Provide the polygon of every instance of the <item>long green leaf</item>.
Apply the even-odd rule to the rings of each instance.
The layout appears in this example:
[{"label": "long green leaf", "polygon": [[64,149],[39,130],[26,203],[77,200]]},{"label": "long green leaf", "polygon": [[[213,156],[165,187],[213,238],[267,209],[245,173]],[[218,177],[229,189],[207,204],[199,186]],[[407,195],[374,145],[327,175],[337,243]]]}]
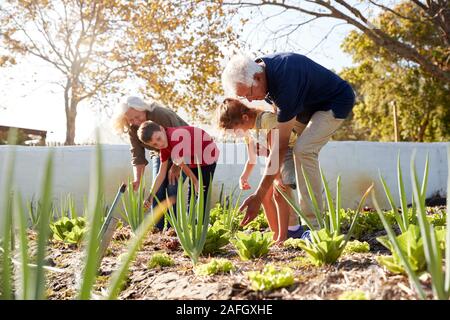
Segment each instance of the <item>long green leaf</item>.
[{"label": "long green leaf", "polygon": [[[310,230],[315,230],[315,227],[314,229],[313,225],[307,217],[302,211],[293,201],[279,186],[275,186],[275,187],[277,190],[283,197],[286,201],[296,213],[296,214],[302,218],[303,222],[307,225]],[[322,228],[320,227],[316,230],[320,230]]]},{"label": "long green leaf", "polygon": [[338,176],[336,184],[336,200],[335,219],[336,229],[338,234],[340,234],[340,219],[341,199],[341,178],[342,177]]},{"label": "long green leaf", "polygon": [[[303,174],[306,185],[311,202],[313,207],[313,211],[316,217],[319,229],[325,228],[327,224],[325,220],[325,227],[323,223],[325,219],[324,220],[313,190],[308,176],[304,170],[302,165],[301,167],[302,173]],[[302,219],[304,219],[302,215]]]},{"label": "long green leaf", "polygon": [[10,145],[2,176],[5,177],[3,188],[3,198],[0,215],[0,224],[3,228],[1,236],[3,235],[1,261],[0,299],[8,300],[13,298],[12,286],[11,251],[11,238],[13,225],[12,217],[10,188],[12,187],[14,171],[14,166],[16,154],[14,145],[17,138],[17,130],[10,130],[8,138],[8,142]]},{"label": "long green leaf", "polygon": [[47,243],[49,236],[50,229],[49,226],[52,209],[51,203],[52,201],[52,190],[53,168],[53,152],[52,149],[49,153],[44,174],[42,189],[42,195],[40,198],[42,201],[42,210],[38,227],[38,241],[36,265],[37,265],[36,274],[36,287],[34,299],[39,300],[44,299],[45,295],[45,285],[44,262],[47,250]]},{"label": "long green leaf", "polygon": [[[177,198],[177,204],[181,202],[181,206],[182,210],[177,210],[177,219],[180,219],[182,228],[181,232],[182,232],[186,235],[185,240],[185,244],[188,249],[188,254],[189,254],[193,251],[194,245],[192,241],[192,237],[188,235],[190,231],[189,224],[189,212],[190,211],[194,209],[191,205],[192,205],[196,202],[195,201],[190,203],[189,207],[189,211],[187,209],[186,210],[185,199],[184,194],[182,188],[182,184],[179,183],[178,187]],[[196,193],[195,192],[191,184],[191,195]]]},{"label": "long green leaf", "polygon": [[195,233],[196,238],[192,240],[194,241],[192,242],[197,243],[197,250],[201,252],[202,247],[200,249],[201,241],[196,241],[198,240],[196,239],[201,240],[201,236],[203,231],[204,221],[205,212],[204,211],[204,194],[203,190],[204,184],[203,179],[204,179],[199,163],[198,166],[198,179],[199,187],[198,200],[198,204],[196,212],[196,216],[198,217],[197,221],[193,221],[193,226],[196,230],[196,235]]},{"label": "long green leaf", "polygon": [[[400,163],[400,154],[398,154],[397,163],[397,170],[398,184],[402,214],[403,226],[402,232],[406,232],[407,229],[408,231],[409,225],[409,220],[407,202],[406,194],[403,179],[402,171]],[[402,228],[401,225],[400,228]]]},{"label": "long green leaf", "polygon": [[88,241],[85,253],[85,266],[83,271],[83,275],[81,287],[79,294],[79,298],[83,300],[88,300],[91,296],[91,292],[96,278],[99,260],[99,252],[100,240],[98,236],[101,228],[102,212],[101,200],[103,193],[103,169],[102,162],[103,160],[101,147],[99,143],[97,143],[96,147],[95,166],[92,171],[93,171],[90,183],[89,206],[89,226]]},{"label": "long green leaf", "polygon": [[403,222],[402,217],[399,215],[398,210],[393,198],[390,190],[385,180],[381,174],[382,173],[379,173],[380,179],[382,183],[386,196],[387,197],[393,211],[395,219],[402,233],[406,232],[405,226]]},{"label": "long green leaf", "polygon": [[421,197],[422,197],[424,202],[425,202],[426,196],[427,186],[428,182],[429,170],[429,155],[427,154],[426,158],[426,162],[425,164],[423,178],[421,188]]},{"label": "long green leaf", "polygon": [[[203,211],[205,212],[205,217],[202,223],[202,231],[199,243],[199,255],[202,252],[205,244],[209,226],[210,220],[210,212],[207,207],[207,209]],[[210,176],[209,186],[205,202],[208,203],[210,202],[212,181],[212,177]]]},{"label": "long green leaf", "polygon": [[129,243],[127,253],[123,258],[117,270],[112,275],[110,284],[108,287],[108,295],[107,297],[109,300],[116,299],[120,292],[123,286],[123,281],[129,269],[129,267],[149,230],[158,222],[167,210],[167,209],[172,210],[173,198],[167,198],[153,210],[153,214],[147,216],[137,230],[135,237],[132,238]]},{"label": "long green leaf", "polygon": [[372,192],[372,201],[379,217],[383,224],[393,248],[397,254],[401,261],[408,275],[421,299],[425,299],[426,296],[422,288],[418,278],[408,260],[404,255],[399,245],[395,234],[391,228],[379,206],[375,196]]},{"label": "long green leaf", "polygon": [[[442,297],[443,293],[443,278],[441,260],[437,262],[438,254],[434,250],[435,245],[433,243],[434,229],[430,226],[426,217],[425,198],[419,186],[418,177],[415,168],[415,150],[411,160],[411,175],[414,198],[417,206],[418,220],[423,242],[424,252],[427,263],[428,270],[432,278],[433,290],[436,296]],[[424,179],[427,175],[427,164],[425,167]],[[422,187],[427,184],[422,183]]]},{"label": "long green leaf", "polygon": [[30,283],[30,270],[28,266],[28,250],[27,227],[27,223],[22,204],[22,199],[19,193],[16,193],[14,207],[15,211],[15,215],[18,222],[19,232],[19,238],[20,260],[20,270],[21,274],[20,279],[21,280],[20,287],[21,299],[26,300],[30,299],[34,288],[31,288]]},{"label": "long green leaf", "polygon": [[343,245],[344,248],[346,244],[350,239],[353,233],[358,218],[365,202],[367,197],[373,189],[374,185],[372,183],[363,195],[358,205],[356,212],[349,229],[344,239],[344,247]]},{"label": "long green leaf", "polygon": [[445,259],[445,291],[447,295],[450,295],[450,144],[447,144],[447,163],[448,167],[447,171],[448,175],[447,180],[447,201],[446,230],[446,236]]},{"label": "long green leaf", "polygon": [[326,198],[328,207],[330,222],[330,226],[328,230],[333,234],[336,230],[336,219],[334,218],[335,210],[328,183],[324,174],[321,167],[320,169],[319,167],[323,186],[325,191]]}]

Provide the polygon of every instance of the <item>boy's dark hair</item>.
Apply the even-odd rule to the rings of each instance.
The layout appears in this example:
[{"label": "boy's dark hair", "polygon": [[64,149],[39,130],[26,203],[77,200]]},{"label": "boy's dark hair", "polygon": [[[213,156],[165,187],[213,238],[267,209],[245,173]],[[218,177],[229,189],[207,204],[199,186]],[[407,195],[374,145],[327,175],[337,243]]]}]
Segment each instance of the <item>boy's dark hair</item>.
[{"label": "boy's dark hair", "polygon": [[137,132],[138,137],[142,142],[147,143],[150,141],[154,133],[157,132],[161,131],[161,129],[160,125],[154,122],[149,120],[142,123],[139,128]]}]

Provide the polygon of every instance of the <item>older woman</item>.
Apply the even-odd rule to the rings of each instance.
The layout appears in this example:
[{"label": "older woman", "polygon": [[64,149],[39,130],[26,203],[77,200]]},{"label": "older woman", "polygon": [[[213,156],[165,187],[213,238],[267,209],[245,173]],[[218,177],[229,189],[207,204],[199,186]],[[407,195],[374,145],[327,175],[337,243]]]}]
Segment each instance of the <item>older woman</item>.
[{"label": "older woman", "polygon": [[[133,185],[134,191],[138,188],[146,166],[148,162],[145,156],[145,149],[150,150],[150,154],[152,165],[152,177],[155,178],[159,170],[160,164],[159,151],[143,143],[138,139],[137,132],[140,125],[147,120],[151,120],[164,127],[169,127],[188,126],[188,124],[173,111],[165,107],[154,101],[145,101],[138,97],[130,96],[122,103],[118,105],[113,121],[114,128],[119,134],[127,133],[130,141],[131,147],[130,151],[132,156],[131,162],[133,169],[133,174],[134,178]],[[166,191],[169,196],[176,194],[176,182],[180,173],[180,168],[170,162],[167,176],[156,195],[160,200],[164,199],[166,195]],[[163,219],[156,225],[160,230],[163,226]],[[158,203],[154,199],[153,206]]]}]

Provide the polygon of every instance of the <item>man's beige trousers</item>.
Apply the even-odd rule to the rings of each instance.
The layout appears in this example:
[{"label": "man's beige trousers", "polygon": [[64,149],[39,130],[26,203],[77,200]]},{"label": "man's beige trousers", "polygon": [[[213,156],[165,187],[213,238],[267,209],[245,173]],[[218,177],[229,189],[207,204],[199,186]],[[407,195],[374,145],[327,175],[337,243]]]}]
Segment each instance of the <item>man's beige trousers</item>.
[{"label": "man's beige trousers", "polygon": [[317,222],[313,211],[311,202],[301,168],[302,166],[310,181],[316,199],[321,210],[323,209],[322,198],[322,185],[320,176],[318,156],[321,149],[330,139],[333,134],[342,124],[345,119],[336,119],[331,110],[328,111],[318,111],[314,113],[307,125],[297,122],[294,129],[299,135],[293,150],[294,154],[295,169],[297,185],[298,197],[300,201],[300,208],[314,225],[317,226]]}]

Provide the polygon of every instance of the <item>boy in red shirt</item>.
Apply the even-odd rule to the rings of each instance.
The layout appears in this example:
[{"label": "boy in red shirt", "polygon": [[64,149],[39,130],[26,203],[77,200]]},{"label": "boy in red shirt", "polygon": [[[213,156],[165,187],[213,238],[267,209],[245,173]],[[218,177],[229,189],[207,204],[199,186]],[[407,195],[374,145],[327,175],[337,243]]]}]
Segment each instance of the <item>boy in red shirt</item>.
[{"label": "boy in red shirt", "polygon": [[[203,190],[205,201],[213,177],[219,155],[219,151],[215,143],[209,135],[203,130],[199,128],[190,126],[170,127],[165,128],[151,121],[145,121],[139,128],[137,133],[138,137],[143,143],[160,150],[161,166],[151,189],[150,194],[145,203],[147,209],[151,206],[155,193],[159,189],[167,174],[169,159],[175,164],[180,166],[183,172],[190,178],[193,183],[196,193],[199,192],[198,176],[200,171],[202,175],[204,189]],[[190,198],[191,190],[191,184],[189,184],[188,191],[188,199]],[[197,169],[200,164],[200,170]]]}]

